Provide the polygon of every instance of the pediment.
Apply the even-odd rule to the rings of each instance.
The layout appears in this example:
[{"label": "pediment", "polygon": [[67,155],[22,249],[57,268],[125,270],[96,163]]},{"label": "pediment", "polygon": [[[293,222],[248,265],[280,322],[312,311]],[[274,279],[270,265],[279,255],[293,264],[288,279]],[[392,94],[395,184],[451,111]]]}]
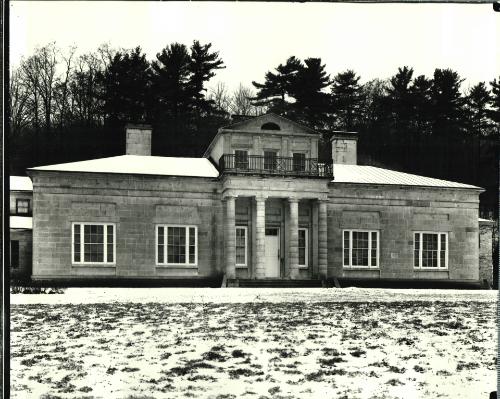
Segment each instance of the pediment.
[{"label": "pediment", "polygon": [[304,134],[311,135],[318,135],[318,132],[306,126],[290,120],[286,118],[273,113],[269,113],[259,116],[253,117],[225,126],[220,129],[223,131],[233,131],[253,133],[288,134],[295,134],[300,135]]}]

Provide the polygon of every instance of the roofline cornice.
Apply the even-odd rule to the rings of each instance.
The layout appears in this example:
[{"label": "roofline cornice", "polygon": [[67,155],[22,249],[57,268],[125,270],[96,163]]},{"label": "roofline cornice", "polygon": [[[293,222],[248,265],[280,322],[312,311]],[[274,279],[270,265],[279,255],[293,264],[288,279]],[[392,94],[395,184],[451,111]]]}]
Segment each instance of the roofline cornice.
[{"label": "roofline cornice", "polygon": [[419,188],[423,189],[444,190],[464,191],[467,190],[476,191],[480,194],[486,191],[484,188],[478,187],[472,186],[474,187],[454,187],[440,186],[418,185],[392,184],[380,183],[353,182],[340,182],[333,180],[329,182],[333,184],[359,185],[372,186],[397,187],[401,189],[406,189]]}]

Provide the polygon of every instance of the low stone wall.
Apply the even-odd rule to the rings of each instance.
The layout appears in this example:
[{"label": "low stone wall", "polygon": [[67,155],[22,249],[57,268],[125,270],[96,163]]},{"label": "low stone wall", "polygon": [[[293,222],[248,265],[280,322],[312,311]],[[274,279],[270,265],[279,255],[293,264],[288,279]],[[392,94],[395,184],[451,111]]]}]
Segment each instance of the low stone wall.
[{"label": "low stone wall", "polygon": [[484,220],[479,220],[479,272],[480,280],[482,281],[486,280],[489,286],[493,286],[493,259],[492,255],[493,251],[493,245],[492,234],[494,225],[494,221]]}]

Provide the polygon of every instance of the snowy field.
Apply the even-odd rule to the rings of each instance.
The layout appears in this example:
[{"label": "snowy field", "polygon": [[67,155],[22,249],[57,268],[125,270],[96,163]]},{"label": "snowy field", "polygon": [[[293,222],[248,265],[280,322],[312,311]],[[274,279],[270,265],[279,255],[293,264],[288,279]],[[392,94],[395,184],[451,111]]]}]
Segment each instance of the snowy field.
[{"label": "snowy field", "polygon": [[345,289],[114,289],[73,288],[60,295],[11,295],[11,398],[259,398],[485,398],[496,389],[496,291]]}]

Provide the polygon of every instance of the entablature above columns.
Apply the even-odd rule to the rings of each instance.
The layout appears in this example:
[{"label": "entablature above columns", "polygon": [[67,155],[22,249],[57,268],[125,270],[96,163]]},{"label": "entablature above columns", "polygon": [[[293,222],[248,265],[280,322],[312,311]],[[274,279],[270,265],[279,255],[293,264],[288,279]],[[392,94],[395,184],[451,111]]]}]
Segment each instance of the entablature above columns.
[{"label": "entablature above columns", "polygon": [[226,178],[222,183],[222,188],[221,193],[223,199],[227,197],[260,197],[266,199],[271,197],[278,198],[293,198],[298,200],[311,199],[327,201],[329,192],[328,183],[320,179],[291,179],[275,178],[241,177],[238,176]]}]

